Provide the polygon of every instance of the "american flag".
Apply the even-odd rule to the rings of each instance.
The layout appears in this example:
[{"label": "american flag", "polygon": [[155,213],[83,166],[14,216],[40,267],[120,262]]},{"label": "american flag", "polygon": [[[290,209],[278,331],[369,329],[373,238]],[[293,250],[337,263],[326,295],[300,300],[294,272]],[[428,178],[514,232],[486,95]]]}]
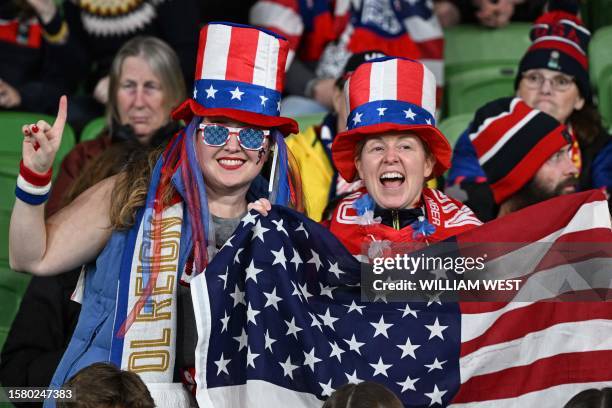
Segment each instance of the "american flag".
[{"label": "american flag", "polygon": [[[336,389],[347,383],[368,380],[382,383],[398,395],[406,407],[441,406],[560,406],[579,390],[612,383],[612,372],[606,362],[612,361],[611,321],[612,306],[608,303],[571,304],[567,303],[497,304],[479,303],[461,304],[440,302],[434,296],[428,303],[361,302],[360,265],[326,229],[289,209],[275,206],[266,218],[249,212],[239,227],[203,273],[194,278],[191,284],[199,336],[196,357],[197,400],[201,407],[316,407]],[[552,206],[537,206],[518,214],[523,216],[496,221],[465,234],[465,243],[486,237],[529,239],[529,230],[533,231],[533,241],[568,228],[575,232],[577,224],[585,231],[596,231],[600,239],[612,242],[607,209],[599,194],[585,193],[553,200]],[[531,228],[520,229],[533,223],[536,214],[542,222]]]}]

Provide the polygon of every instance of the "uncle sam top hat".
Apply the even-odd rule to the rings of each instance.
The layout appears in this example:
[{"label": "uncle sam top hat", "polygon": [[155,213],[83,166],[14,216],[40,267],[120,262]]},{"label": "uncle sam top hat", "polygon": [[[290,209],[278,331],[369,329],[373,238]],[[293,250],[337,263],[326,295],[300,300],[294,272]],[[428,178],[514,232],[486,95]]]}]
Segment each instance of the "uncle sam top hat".
[{"label": "uncle sam top hat", "polygon": [[193,97],[186,100],[172,112],[174,120],[184,120],[188,122],[193,116],[224,117],[256,126],[267,128],[277,128],[284,134],[297,133],[298,125],[293,119],[280,117],[280,103],[284,80],[285,67],[289,46],[287,40],[272,32],[260,28],[230,23],[216,22],[205,25],[200,32]]},{"label": "uncle sam top hat", "polygon": [[444,135],[435,126],[435,110],[436,84],[434,75],[420,62],[398,57],[387,57],[370,61],[359,66],[347,81],[344,90],[350,112],[347,121],[347,130],[337,135],[332,146],[332,157],[340,175],[348,181],[354,181],[357,176],[354,160],[355,148],[360,141],[368,137],[373,137],[382,133],[410,131],[416,135],[428,146],[436,161],[433,171],[434,176],[442,175],[450,166],[451,147]]}]

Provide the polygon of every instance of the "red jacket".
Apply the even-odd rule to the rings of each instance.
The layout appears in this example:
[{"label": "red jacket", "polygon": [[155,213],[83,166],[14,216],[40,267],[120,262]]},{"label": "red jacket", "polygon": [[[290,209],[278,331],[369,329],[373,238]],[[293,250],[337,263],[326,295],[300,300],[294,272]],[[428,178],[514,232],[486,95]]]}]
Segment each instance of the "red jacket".
[{"label": "red jacket", "polygon": [[[436,228],[434,232],[425,236],[416,233],[411,224],[397,231],[392,227],[376,222],[364,223],[364,217],[358,215],[357,209],[352,206],[356,201],[368,193],[364,188],[348,196],[339,203],[335,210],[329,225],[330,230],[345,246],[354,255],[363,254],[363,245],[375,241],[389,241],[393,243],[402,243],[420,241],[431,243],[440,241],[481,225],[482,223],[467,206],[437,190],[424,188],[422,195],[422,200],[427,221]],[[416,239],[414,235],[420,235]]]}]

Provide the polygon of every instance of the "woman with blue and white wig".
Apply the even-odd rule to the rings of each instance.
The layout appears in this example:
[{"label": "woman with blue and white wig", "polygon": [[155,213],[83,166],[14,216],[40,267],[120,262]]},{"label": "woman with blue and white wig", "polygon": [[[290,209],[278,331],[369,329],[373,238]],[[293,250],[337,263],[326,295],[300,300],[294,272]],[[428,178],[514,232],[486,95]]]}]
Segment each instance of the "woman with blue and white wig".
[{"label": "woman with blue and white wig", "polygon": [[[275,34],[253,27],[223,23],[211,23],[201,29],[193,96],[173,111],[173,118],[187,124],[164,149],[144,162],[130,162],[122,173],[98,183],[44,223],[44,206],[51,184],[51,167],[60,143],[66,118],[66,97],[61,98],[56,122],[52,125],[43,121],[23,127],[23,154],[10,229],[10,262],[13,269],[40,275],[54,275],[81,265],[87,265],[82,292],[76,294],[83,306],[75,332],[54,376],[51,387],[59,387],[82,368],[99,361],[111,361],[123,369],[138,372],[149,388],[158,406],[189,406],[195,404],[189,387],[193,384],[197,334],[189,287],[190,278],[203,271],[216,252],[227,241],[250,207],[265,215],[271,204],[289,205],[302,210],[299,174],[291,171],[284,136],[297,132],[297,122],[278,116],[289,43]],[[261,174],[268,159],[271,163],[269,174]]]}]

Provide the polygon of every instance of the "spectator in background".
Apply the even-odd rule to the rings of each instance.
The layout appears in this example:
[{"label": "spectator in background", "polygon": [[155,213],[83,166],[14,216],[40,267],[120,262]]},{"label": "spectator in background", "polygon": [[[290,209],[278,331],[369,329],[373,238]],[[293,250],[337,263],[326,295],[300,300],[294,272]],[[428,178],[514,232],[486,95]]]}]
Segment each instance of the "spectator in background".
[{"label": "spectator in background", "polygon": [[177,56],[169,45],[155,37],[135,37],[124,44],[117,54],[110,69],[109,78],[109,98],[106,104],[106,126],[97,139],[80,143],[64,158],[58,176],[55,181],[46,210],[48,217],[85,190],[103,179],[119,172],[132,154],[146,154],[144,147],[154,149],[169,140],[179,128],[178,124],[170,119],[170,113],[185,97],[185,85]]},{"label": "spectator in background", "polygon": [[491,214],[490,218],[502,216],[556,196],[575,192],[579,173],[571,158],[573,140],[566,127],[551,116],[541,111],[531,108],[519,98],[502,98],[489,103],[480,108],[476,113],[469,130],[476,154],[489,183],[496,206],[490,209]]},{"label": "spectator in background", "polygon": [[276,31],[289,39],[292,52],[289,59],[287,75],[287,98],[283,101],[282,114],[293,116],[324,112],[332,108],[335,79],[341,75],[344,66],[352,54],[375,49],[389,55],[421,60],[436,75],[438,98],[443,85],[443,33],[433,10],[432,4],[425,0],[406,1],[376,0],[331,2],[327,0],[302,1],[260,0],[251,8],[250,23]]},{"label": "spectator in background", "polygon": [[[603,127],[599,114],[592,102],[588,70],[587,50],[590,34],[581,24],[581,20],[576,16],[577,3],[551,2],[549,11],[537,20],[531,31],[532,44],[520,62],[515,84],[516,96],[524,100],[529,107],[541,110],[567,126],[577,142],[573,148],[573,159],[580,172],[578,188],[584,190],[591,188],[610,188],[612,184],[612,148],[609,135]],[[465,131],[455,145],[451,170],[449,174],[449,184],[453,187],[446,192],[458,198],[467,199],[466,204],[475,210],[478,216],[485,221],[495,214],[487,210],[481,211],[482,206],[490,209],[492,203],[485,198],[490,196],[486,175],[480,165],[470,137],[470,131]]]},{"label": "spectator in background", "polygon": [[573,397],[565,404],[564,408],[612,408],[612,388],[607,387],[600,390],[596,389],[591,389],[585,390],[577,394]]},{"label": "spectator in background", "polygon": [[33,9],[25,1],[15,0],[5,0],[0,3],[0,110],[8,109],[52,114],[56,106],[56,101],[62,94],[71,91],[70,82],[66,77],[63,63],[68,57],[64,46],[53,44],[48,41],[49,36],[42,28]]},{"label": "spectator in background", "polygon": [[155,36],[167,42],[178,55],[184,77],[190,80],[193,76],[197,45],[197,39],[199,10],[195,0],[146,0],[129,3],[125,6],[119,6],[116,1],[104,0],[94,2],[75,2],[68,0],[63,1],[61,10],[56,7],[54,0],[27,0],[37,12],[50,41],[54,43],[65,43],[71,51],[70,63],[64,75],[78,83],[85,81],[85,95],[78,95],[70,98],[69,121],[77,133],[92,119],[102,115],[108,98],[109,88],[109,71],[114,57],[121,46],[130,38],[140,35]]},{"label": "spectator in background", "polygon": [[136,373],[124,371],[109,363],[95,363],[80,370],[63,387],[71,390],[74,398],[70,400],[57,402],[57,408],[154,408],[155,404],[147,387]]},{"label": "spectator in background", "polygon": [[[98,139],[80,143],[65,158],[51,194],[46,210],[49,217],[97,182],[118,173],[131,161],[139,160],[166,143],[178,129],[178,124],[170,120],[170,113],[185,97],[185,88],[177,56],[167,44],[155,37],[137,37],[128,41],[119,51],[111,67],[110,78],[111,95],[107,104],[107,114],[108,124]],[[71,299],[81,271],[80,267],[67,273],[51,277],[33,277],[24,296],[3,349],[0,361],[0,380],[6,386],[30,386],[47,387],[73,333],[80,311],[80,304]]]},{"label": "spectator in background", "polygon": [[542,12],[548,0],[440,0],[434,1],[434,8],[442,26],[445,28],[461,23],[468,24],[478,23],[486,27],[495,28],[499,28],[505,26],[512,21],[522,21],[533,22]]},{"label": "spectator in background", "polygon": [[393,392],[381,384],[369,381],[365,381],[358,384],[346,384],[334,391],[331,396],[327,399],[322,408],[402,408],[403,404]]}]

